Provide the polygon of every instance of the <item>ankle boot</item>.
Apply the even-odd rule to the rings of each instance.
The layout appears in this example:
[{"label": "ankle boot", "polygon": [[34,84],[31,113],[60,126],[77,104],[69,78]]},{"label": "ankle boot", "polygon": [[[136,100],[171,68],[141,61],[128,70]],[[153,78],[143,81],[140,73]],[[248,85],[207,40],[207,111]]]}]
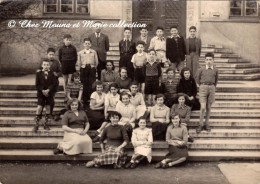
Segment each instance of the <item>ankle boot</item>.
[{"label": "ankle boot", "polygon": [[37,132],[39,128],[39,123],[41,119],[41,115],[36,115],[35,120],[35,125],[33,129],[31,130],[36,133],[37,133]]},{"label": "ankle boot", "polygon": [[50,130],[49,126],[48,125],[49,120],[50,116],[50,114],[46,114],[45,117],[44,125],[43,126],[45,130]]}]

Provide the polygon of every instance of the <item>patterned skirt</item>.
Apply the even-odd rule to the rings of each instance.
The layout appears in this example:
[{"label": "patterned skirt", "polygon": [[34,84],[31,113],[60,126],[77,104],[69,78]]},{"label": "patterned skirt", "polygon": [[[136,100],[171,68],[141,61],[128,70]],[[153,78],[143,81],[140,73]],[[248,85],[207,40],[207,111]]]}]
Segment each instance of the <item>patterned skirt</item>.
[{"label": "patterned skirt", "polygon": [[118,152],[115,152],[115,148],[117,147],[106,145],[105,148],[105,152],[100,154],[99,156],[94,159],[95,164],[100,165],[105,165],[116,164],[120,166],[123,166],[125,164],[127,157],[127,153],[125,153],[123,149]]}]

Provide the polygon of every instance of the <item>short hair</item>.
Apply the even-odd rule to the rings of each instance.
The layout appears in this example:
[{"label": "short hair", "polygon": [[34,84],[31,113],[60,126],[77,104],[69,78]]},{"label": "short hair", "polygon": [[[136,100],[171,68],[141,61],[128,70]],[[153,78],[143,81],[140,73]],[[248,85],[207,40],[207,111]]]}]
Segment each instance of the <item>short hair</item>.
[{"label": "short hair", "polygon": [[170,116],[170,120],[172,123],[172,119],[176,116],[178,116],[180,120],[179,121],[179,127],[181,123],[181,118],[179,113],[177,112],[172,112]]},{"label": "short hair", "polygon": [[119,121],[120,120],[122,116],[119,112],[115,111],[110,111],[109,110],[107,119],[110,120],[111,117],[115,117],[118,116],[119,117]]},{"label": "short hair", "polygon": [[191,26],[189,29],[189,32],[192,28],[193,29],[196,31],[198,29],[194,26]]},{"label": "short hair", "polygon": [[146,42],[139,40],[136,44],[136,46],[141,45],[143,45],[144,47],[145,43]]},{"label": "short hair", "polygon": [[69,39],[73,37],[69,34],[65,34],[63,38],[66,39],[66,38]]},{"label": "short hair", "polygon": [[115,68],[115,66],[113,60],[106,60],[106,64],[109,63],[113,64],[112,65],[112,70],[116,69]]},{"label": "short hair", "polygon": [[157,30],[155,31],[160,30],[164,31],[164,28],[160,26],[159,26],[155,29]]},{"label": "short hair", "polygon": [[169,71],[173,71],[174,75],[175,73],[175,72],[173,68],[169,68],[166,70],[166,74],[168,74]]},{"label": "short hair", "polygon": [[124,33],[127,29],[128,30],[131,32],[131,28],[127,27],[125,27],[124,29]]},{"label": "short hair", "polygon": [[121,72],[122,70],[126,70],[127,73],[127,68],[125,67],[121,67],[119,70],[119,75],[121,78]]},{"label": "short hair", "polygon": [[148,28],[146,27],[140,27],[139,29],[140,31],[144,29],[148,31]]},{"label": "short hair", "polygon": [[165,102],[166,98],[165,95],[160,93],[155,96],[155,100],[157,100],[157,99],[162,97],[164,100]]},{"label": "short hair", "polygon": [[54,52],[55,54],[56,50],[55,49],[50,47],[50,48],[47,49],[47,53],[52,52]]},{"label": "short hair", "polygon": [[95,90],[96,90],[97,86],[102,86],[103,88],[103,83],[100,81],[95,81],[92,85],[92,89]]},{"label": "short hair", "polygon": [[192,77],[191,69],[189,67],[185,67],[181,70],[180,74],[181,78],[184,78],[184,72],[189,71],[190,71],[191,77]]},{"label": "short hair", "polygon": [[140,84],[136,81],[132,81],[134,82],[131,82],[130,87],[133,85],[139,86],[138,85]]},{"label": "short hair", "polygon": [[149,54],[151,51],[155,52],[156,55],[156,53],[155,49],[149,49],[148,52]]},{"label": "short hair", "polygon": [[50,63],[49,62],[49,60],[47,58],[43,58],[41,61],[41,66],[43,63],[44,62]]},{"label": "short hair", "polygon": [[214,54],[210,52],[209,52],[205,54],[205,58],[208,57],[212,57],[214,60]]},{"label": "short hair", "polygon": [[74,78],[80,78],[80,76],[79,72],[74,72],[72,75],[71,79],[74,83]]},{"label": "short hair", "polygon": [[115,88],[118,89],[119,89],[119,85],[116,83],[114,82],[110,84],[109,87],[109,92],[113,86]]},{"label": "short hair", "polygon": [[83,44],[85,41],[89,41],[91,44],[92,42],[90,38],[84,38],[83,40]]},{"label": "short hair", "polygon": [[71,110],[71,105],[73,102],[77,102],[78,104],[78,110],[81,110],[82,109],[82,105],[80,101],[76,98],[73,98],[67,101],[68,110]]},{"label": "short hair", "polygon": [[183,96],[185,100],[186,103],[187,101],[187,95],[184,93],[178,93],[177,98],[177,100],[181,97]]},{"label": "short hair", "polygon": [[131,96],[128,92],[124,91],[121,93],[120,94],[120,101],[122,101],[122,97],[126,95],[130,98]]},{"label": "short hair", "polygon": [[173,28],[178,30],[178,26],[174,25],[170,27],[170,30],[173,29]]}]

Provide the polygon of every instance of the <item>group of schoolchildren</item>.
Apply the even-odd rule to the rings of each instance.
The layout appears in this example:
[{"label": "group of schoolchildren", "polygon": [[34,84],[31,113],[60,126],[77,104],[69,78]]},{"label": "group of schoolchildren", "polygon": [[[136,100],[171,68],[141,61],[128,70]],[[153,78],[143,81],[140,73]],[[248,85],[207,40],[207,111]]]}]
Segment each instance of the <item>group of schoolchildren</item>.
[{"label": "group of schoolchildren", "polygon": [[[98,43],[93,44],[93,40],[89,37],[83,40],[84,49],[78,53],[76,49],[71,43],[72,39],[71,35],[64,35],[64,45],[58,50],[59,61],[54,59],[55,51],[53,48],[49,48],[47,52],[48,57],[42,61],[41,65],[36,74],[36,83],[38,102],[36,114],[34,132],[38,131],[40,119],[42,118],[43,107],[45,106],[46,110],[44,125],[44,129],[49,130],[48,122],[52,115],[54,106],[54,100],[55,94],[58,90],[59,82],[58,78],[63,75],[64,81],[64,90],[66,95],[65,102],[75,99],[82,103],[90,122],[90,126],[97,130],[93,137],[93,142],[100,141],[102,134],[111,124],[109,117],[109,113],[116,111],[120,114],[119,126],[123,126],[129,138],[136,141],[136,136],[131,136],[138,123],[145,124],[153,131],[145,131],[141,138],[149,140],[149,146],[153,140],[164,140],[166,138],[169,145],[178,146],[178,141],[182,141],[188,137],[189,141],[193,142],[193,138],[188,135],[187,128],[190,120],[191,110],[196,110],[200,109],[200,120],[199,125],[196,130],[198,134],[203,130],[210,131],[209,122],[211,106],[215,99],[215,91],[218,80],[218,70],[213,66],[214,56],[212,53],[205,53],[205,67],[199,67],[199,60],[201,48],[201,40],[195,36],[196,32],[196,26],[189,27],[190,37],[185,40],[179,33],[177,27],[173,26],[170,30],[171,35],[166,38],[162,27],[157,27],[156,34],[152,39],[148,35],[148,30],[145,28],[140,29],[140,37],[133,39],[131,37],[131,28],[124,28],[124,37],[119,43],[120,60],[119,61],[119,73],[114,70],[114,61],[101,59],[102,55],[99,48]],[[172,130],[168,130],[172,119],[177,115],[178,115],[181,128],[181,132],[177,132]],[[106,36],[100,37],[100,29],[94,35],[97,40],[108,40]],[[167,167],[167,159],[166,158],[155,167]],[[197,83],[199,86],[199,100],[196,98],[197,94]],[[108,51],[109,41],[102,50]],[[186,140],[180,145],[185,147]],[[206,112],[205,123],[203,120]],[[110,79],[105,82],[105,78]],[[130,162],[134,163],[133,158]],[[171,136],[173,140],[169,140]],[[181,75],[174,75],[177,73]],[[178,136],[174,135],[175,132]]]}]

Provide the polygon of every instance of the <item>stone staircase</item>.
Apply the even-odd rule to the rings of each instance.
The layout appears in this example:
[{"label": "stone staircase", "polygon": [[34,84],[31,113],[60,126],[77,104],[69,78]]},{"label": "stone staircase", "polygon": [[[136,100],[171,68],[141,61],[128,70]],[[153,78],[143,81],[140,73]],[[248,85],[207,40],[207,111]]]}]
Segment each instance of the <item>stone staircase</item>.
[{"label": "stone staircase", "polygon": [[[255,65],[241,58],[237,55],[232,53],[229,49],[222,48],[221,46],[203,45],[202,56],[206,52],[210,51],[215,53],[215,63],[220,71],[220,81],[217,87],[216,101],[212,109],[212,114],[210,122],[213,129],[211,132],[203,132],[197,135],[194,128],[198,125],[199,111],[192,112],[189,134],[195,138],[194,143],[189,145],[189,160],[196,161],[242,160],[260,160],[260,86],[247,85],[246,81],[250,81],[259,79],[259,68]],[[60,121],[51,121],[51,131],[46,131],[40,128],[39,133],[33,133],[31,130],[34,124],[33,118],[35,113],[36,102],[36,92],[33,84],[22,84],[22,79],[17,78],[17,85],[0,84],[0,160],[26,160],[53,161],[90,160],[100,152],[99,144],[93,144],[94,151],[93,154],[85,154],[76,156],[58,155],[53,155],[52,149],[56,147],[58,142],[62,140],[63,134]],[[153,160],[160,160],[167,153],[167,143],[156,141],[153,146]],[[118,48],[117,44],[111,44],[111,50],[107,58],[114,60],[118,67]],[[64,104],[63,100],[64,96],[64,92],[58,92],[56,96],[56,103],[55,112],[62,108]],[[129,155],[134,151],[130,143],[128,147]],[[201,64],[203,64],[203,58],[201,58]]]}]

